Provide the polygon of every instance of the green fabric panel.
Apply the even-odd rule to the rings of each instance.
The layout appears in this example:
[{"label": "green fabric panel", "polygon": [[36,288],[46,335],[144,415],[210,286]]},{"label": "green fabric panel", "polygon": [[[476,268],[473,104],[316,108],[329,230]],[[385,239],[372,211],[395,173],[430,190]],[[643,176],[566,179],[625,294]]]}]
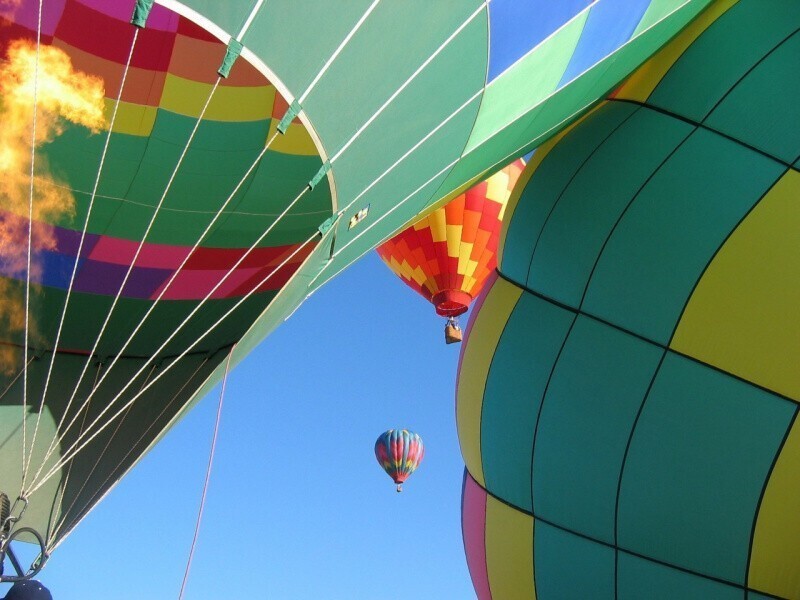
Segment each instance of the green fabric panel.
[{"label": "green fabric panel", "polygon": [[[374,114],[474,11],[479,3],[475,0],[452,3],[432,3],[428,0],[405,0],[401,3],[383,2],[378,5],[356,34],[345,47],[302,105],[329,153],[334,154]],[[402,128],[405,120],[412,121],[420,117],[423,112],[435,112],[443,99],[461,96],[462,101],[469,95],[462,95],[466,83],[479,75],[481,84],[485,80],[487,27],[485,16],[478,17],[457,35],[467,46],[472,45],[474,50],[461,58],[460,69],[448,71],[448,79],[437,78],[434,85],[425,86],[423,94],[417,95],[404,112],[394,108],[395,116],[391,125]],[[426,71],[442,60],[448,49],[441,53],[426,67]],[[402,146],[409,147],[420,138],[413,134]],[[478,84],[468,87],[472,94],[483,86]],[[384,147],[376,146],[371,150],[380,155]],[[380,48],[380,60],[376,60],[376,48]]]},{"label": "green fabric panel", "polygon": [[[86,351],[90,350],[114,299],[110,296],[73,292],[59,347]],[[196,306],[200,301],[176,300],[165,301],[159,303],[124,353],[131,356],[150,356]],[[271,291],[253,295],[216,329],[198,344],[197,351],[215,350],[236,341],[264,309],[276,293]],[[99,356],[116,355],[132,328],[131,323],[139,322],[153,302],[149,300],[120,297],[97,351]],[[178,354],[236,303],[240,298],[208,300],[160,355]],[[36,290],[31,301],[38,319],[36,328],[48,339],[54,339],[65,300],[66,290],[46,287],[43,294],[38,286],[31,286]],[[24,282],[8,280],[11,294],[24,293]],[[171,323],[174,327],[168,331],[164,329],[164,323]]]},{"label": "green fabric panel", "polygon": [[522,194],[509,222],[502,262],[500,268],[504,275],[521,283],[526,281],[534,247],[550,211],[557,201],[562,191],[596,146],[600,144],[627,118],[638,109],[633,105],[620,103],[606,103],[601,107],[578,128],[569,133],[552,148],[547,156],[536,169]]},{"label": "green fabric panel", "polygon": [[648,397],[634,433],[622,479],[619,504],[618,541],[621,548],[741,585],[744,581],[753,519],[764,482],[792,417],[794,405],[767,392],[669,352]]},{"label": "green fabric panel", "polygon": [[214,23],[229,34],[235,36],[249,15],[256,0],[227,0],[223,3],[218,0],[183,0],[182,4],[186,5],[202,16],[206,19]]},{"label": "green fabric panel", "polygon": [[745,600],[745,590],[655,563],[620,551],[618,558],[617,600],[639,600],[643,598],[650,600]]},{"label": "green fabric panel", "polygon": [[[350,0],[346,2],[316,2],[311,6],[307,4],[301,6],[294,0],[270,0],[265,2],[244,38],[245,46],[268,63],[270,68],[289,89],[294,97],[298,97],[303,93],[319,71],[369,7],[373,0]],[[336,118],[332,113],[328,118]],[[214,3],[219,0],[207,0]]]},{"label": "green fabric panel", "polygon": [[[428,156],[430,164],[394,187],[391,192],[378,195],[371,193],[371,220],[374,216],[373,211],[380,211],[391,206],[427,179],[426,173],[433,174],[459,156],[467,140],[479,106],[479,97],[460,110],[466,101],[484,86],[485,71],[468,67],[468,65],[485,63],[485,35],[479,18],[470,23],[391,103],[333,164],[337,182],[337,192],[342,199],[351,199],[357,196],[377,178],[458,110],[459,112],[441,128],[450,130],[450,147],[440,148],[440,156]],[[394,170],[416,161],[415,156],[427,152],[434,139],[428,138]],[[462,78],[443,87],[442,82],[452,77],[452,72],[463,72]],[[339,235],[347,235],[346,225],[340,228]],[[363,115],[363,121],[373,116],[370,112]],[[424,109],[420,104],[420,98],[426,98]],[[408,211],[403,211],[406,219],[413,214]],[[457,121],[461,130],[452,129]],[[440,130],[431,137],[439,138]],[[386,97],[395,91],[389,90]]]},{"label": "green fabric panel", "polygon": [[[706,119],[706,124],[784,161],[791,164],[800,154],[800,98],[800,43],[800,32],[782,44],[741,81]],[[800,13],[795,24],[800,28]]]},{"label": "green fabric panel", "polygon": [[465,152],[469,152],[508,124],[513,122],[527,107],[536,105],[545,100],[556,88],[571,58],[583,30],[589,11],[585,11],[540,44],[536,49],[525,56],[490,83],[486,88],[482,105]]},{"label": "green fabric panel", "polygon": [[614,543],[615,508],[620,471],[632,427],[663,352],[660,348],[581,315],[575,323],[553,373],[543,404],[535,442],[533,461],[533,495],[536,515],[562,526],[610,544]]},{"label": "green fabric panel", "polygon": [[[446,175],[447,170],[437,175],[446,165],[457,159],[468,129],[472,121],[479,102],[477,97],[471,104],[429,138],[413,153],[400,163],[365,194],[346,212],[336,228],[336,248],[341,249],[356,236],[362,236],[335,258],[334,262],[317,284],[322,283],[379,243],[404,224],[409,217],[418,213],[435,195]],[[371,205],[369,216],[356,227],[348,230],[347,223],[352,215],[367,204]],[[416,188],[410,188],[409,182],[420,182],[417,186],[427,181],[423,186],[409,197]],[[387,214],[379,226],[374,226],[378,219]],[[402,202],[401,209],[393,209]]]},{"label": "green fabric panel", "polygon": [[[294,198],[306,188],[310,179],[320,169],[321,163],[319,156],[296,156],[277,152],[267,151],[249,181],[243,186],[244,192],[239,193],[240,201],[234,201],[227,210],[258,215],[279,215]],[[302,198],[288,214],[315,212],[323,213],[322,220],[331,214],[330,189],[326,186],[318,186],[313,190],[306,191]]]},{"label": "green fabric panel", "polygon": [[563,191],[543,229],[532,260],[528,281],[528,287],[571,306],[579,306],[595,263],[610,232],[630,201],[658,167],[691,132],[692,126],[646,108],[637,111],[597,147],[595,151]]},{"label": "green fabric panel", "polygon": [[481,417],[481,445],[483,470],[487,488],[497,497],[531,512],[531,457],[535,427],[541,401],[553,365],[574,318],[572,313],[527,293],[523,293],[507,322],[495,352],[487,378]]},{"label": "green fabric panel", "polygon": [[614,597],[614,550],[607,546],[566,532],[537,519],[534,525],[534,579],[538,599],[581,599],[596,598],[601,599]]},{"label": "green fabric panel", "polygon": [[467,181],[476,173],[480,173],[488,165],[505,163],[544,142],[569,124],[610,91],[704,8],[710,0],[699,0],[687,4],[655,27],[633,40],[548,98],[542,106],[532,108],[513,123],[499,131],[488,140],[472,149],[462,160],[465,165],[459,165],[458,176],[446,189],[455,189],[459,180]]},{"label": "green fabric panel", "polygon": [[746,596],[747,600],[774,600],[775,596],[769,596],[761,594],[757,592],[752,591],[748,591]]},{"label": "green fabric panel", "polygon": [[[797,29],[800,18],[800,4],[794,0],[772,0],[766,3],[759,0],[741,0],[710,26],[683,54],[663,78],[648,99],[649,103],[696,121],[702,121],[720,100],[740,78],[785,37]],[[708,68],[713,63],[714,69]]]},{"label": "green fabric panel", "polygon": [[652,0],[645,13],[634,31],[633,36],[637,35],[647,28],[652,26],[665,16],[680,6],[684,0]]},{"label": "green fabric panel", "polygon": [[781,174],[783,166],[716,134],[701,129],[694,132],[653,176],[623,215],[600,256],[585,297],[583,309],[662,344],[667,344],[688,297],[707,264],[733,228]]}]

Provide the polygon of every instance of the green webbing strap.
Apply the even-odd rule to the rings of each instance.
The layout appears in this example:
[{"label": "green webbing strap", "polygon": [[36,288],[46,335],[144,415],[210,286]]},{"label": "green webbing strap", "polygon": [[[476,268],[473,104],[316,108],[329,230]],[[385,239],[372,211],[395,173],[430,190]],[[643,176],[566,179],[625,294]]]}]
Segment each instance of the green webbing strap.
[{"label": "green webbing strap", "polygon": [[341,215],[341,213],[335,213],[327,219],[318,227],[318,231],[324,236],[330,230]]},{"label": "green webbing strap", "polygon": [[244,45],[239,41],[233,38],[231,38],[221,65],[217,72],[222,78],[227,78],[235,61],[239,56]]},{"label": "green webbing strap", "polygon": [[326,161],[322,165],[319,170],[311,180],[308,185],[309,189],[313,190],[326,175],[330,171],[331,167],[330,161]]},{"label": "green webbing strap", "polygon": [[135,27],[144,28],[147,19],[154,4],[154,0],[136,0],[131,22]]},{"label": "green webbing strap", "polygon": [[277,125],[277,129],[281,134],[285,134],[289,126],[294,118],[296,118],[302,109],[300,105],[296,99],[295,99],[289,107],[286,113]]}]

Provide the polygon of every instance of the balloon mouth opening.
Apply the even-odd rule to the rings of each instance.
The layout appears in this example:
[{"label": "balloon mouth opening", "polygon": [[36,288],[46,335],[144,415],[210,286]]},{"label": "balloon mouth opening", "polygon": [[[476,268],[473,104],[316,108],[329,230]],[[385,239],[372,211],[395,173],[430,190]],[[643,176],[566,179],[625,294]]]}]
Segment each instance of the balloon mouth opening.
[{"label": "balloon mouth opening", "polygon": [[472,296],[465,292],[458,290],[444,290],[432,296],[431,301],[434,305],[437,314],[446,317],[453,317],[458,316],[466,312],[472,300]]}]

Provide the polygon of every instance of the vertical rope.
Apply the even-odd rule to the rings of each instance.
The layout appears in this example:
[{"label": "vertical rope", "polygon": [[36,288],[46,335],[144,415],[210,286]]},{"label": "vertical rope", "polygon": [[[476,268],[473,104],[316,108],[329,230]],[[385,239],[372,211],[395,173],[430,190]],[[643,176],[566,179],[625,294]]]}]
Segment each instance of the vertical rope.
[{"label": "vertical rope", "polygon": [[187,582],[199,534],[212,468],[215,452],[226,386],[232,356],[235,345],[230,348],[228,356],[224,375],[222,381],[214,427],[212,440],[201,498],[196,521],[193,537],[179,594],[179,600],[182,600]]},{"label": "vertical rope", "polygon": [[[136,27],[125,67],[101,156],[82,231],[70,279],[64,304],[55,339],[39,407],[31,445],[31,458],[33,452],[39,428],[42,413],[48,391],[60,340],[83,247],[99,185],[113,129],[136,43],[138,38],[139,28]],[[60,430],[76,394],[72,394],[62,414],[55,432]],[[45,461],[49,457],[57,438],[57,434],[51,442],[45,455]],[[30,456],[26,468],[26,475],[30,468]],[[79,380],[76,386],[76,391],[81,382]]]},{"label": "vertical rope", "polygon": [[38,84],[42,18],[43,0],[39,0],[38,11],[33,96],[33,111],[31,141],[31,154],[30,177],[28,223],[27,258],[25,302],[25,325],[23,351],[23,412],[22,417],[23,421],[22,440],[22,474],[21,493],[24,489],[27,472],[26,454],[27,450],[27,433],[26,420],[27,416],[28,358],[30,327],[29,321],[30,303],[30,280],[32,256],[32,232],[34,189],[35,157],[38,97]]}]

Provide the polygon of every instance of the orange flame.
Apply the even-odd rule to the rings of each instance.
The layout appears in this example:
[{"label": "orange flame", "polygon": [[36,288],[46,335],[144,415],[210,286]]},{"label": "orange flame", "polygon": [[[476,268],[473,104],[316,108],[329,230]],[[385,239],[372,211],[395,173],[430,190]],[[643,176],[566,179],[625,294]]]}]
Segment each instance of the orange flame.
[{"label": "orange flame", "polygon": [[[66,121],[82,126],[95,133],[105,127],[103,83],[101,79],[75,70],[68,55],[60,49],[50,46],[40,46],[38,56],[35,43],[17,39],[9,45],[6,62],[0,66],[0,179],[0,208],[4,214],[0,216],[0,259],[7,274],[22,278],[27,270],[28,216],[31,188],[31,142],[38,149],[63,133]],[[42,225],[75,216],[75,200],[67,185],[55,179],[49,171],[45,158],[37,153],[35,160],[31,241],[33,250],[54,249],[56,244],[51,228]],[[24,330],[24,309],[21,291],[10,280],[0,280],[0,332],[13,335]],[[0,370],[13,371],[14,365],[3,351],[0,355]],[[33,280],[41,276],[41,264],[32,258],[30,275]],[[36,109],[36,122],[34,130],[34,105]],[[6,5],[13,2],[0,0]]]}]

